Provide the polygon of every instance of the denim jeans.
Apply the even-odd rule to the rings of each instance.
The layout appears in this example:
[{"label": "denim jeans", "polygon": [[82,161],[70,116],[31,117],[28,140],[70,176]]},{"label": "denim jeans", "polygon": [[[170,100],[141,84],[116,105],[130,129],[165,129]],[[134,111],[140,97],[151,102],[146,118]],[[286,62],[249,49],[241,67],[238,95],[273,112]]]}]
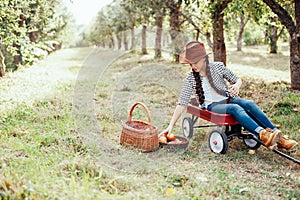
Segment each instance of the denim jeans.
[{"label": "denim jeans", "polygon": [[235,117],[238,122],[246,129],[250,132],[254,134],[259,134],[260,131],[266,128],[276,129],[275,128],[273,124],[272,124],[264,112],[257,106],[255,102],[248,100],[242,98],[232,97],[232,103],[226,105],[226,101],[216,102],[211,104],[206,108],[211,111],[222,114],[230,114]]}]

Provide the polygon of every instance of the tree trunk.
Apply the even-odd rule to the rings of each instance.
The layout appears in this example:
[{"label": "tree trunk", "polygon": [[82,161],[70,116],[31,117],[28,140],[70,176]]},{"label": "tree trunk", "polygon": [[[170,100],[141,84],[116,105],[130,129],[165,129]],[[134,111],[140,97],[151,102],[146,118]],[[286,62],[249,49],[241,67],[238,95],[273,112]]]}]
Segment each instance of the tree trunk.
[{"label": "tree trunk", "polygon": [[173,55],[172,55],[175,62],[179,62],[179,54],[181,50],[181,46],[177,44],[177,38],[180,32],[180,22],[179,18],[180,14],[180,9],[182,2],[180,1],[177,2],[179,3],[175,3],[174,0],[170,0],[169,4],[170,10],[170,32],[171,40],[174,45],[173,46]]},{"label": "tree trunk", "polygon": [[213,50],[214,60],[215,61],[223,62],[225,66],[226,64],[226,48],[224,40],[224,28],[223,30],[224,18],[223,20],[224,15],[222,11],[217,11],[213,13],[213,42],[214,46]]},{"label": "tree trunk", "polygon": [[135,46],[135,30],[133,26],[131,29],[131,45],[130,50],[133,50]]},{"label": "tree trunk", "polygon": [[[20,67],[18,66],[24,63],[22,61],[22,56],[21,47],[20,45],[15,43],[14,45],[13,43],[13,47],[16,48],[16,54],[14,56],[14,64],[16,68]],[[19,27],[23,27],[24,25],[25,20],[25,16],[24,14],[20,14],[19,19]],[[20,34],[17,32],[14,34],[18,37],[20,37]]]},{"label": "tree trunk", "polygon": [[142,50],[142,54],[144,55],[147,54],[147,49],[146,36],[147,26],[145,25],[143,25],[142,30],[142,48],[141,46]]},{"label": "tree trunk", "polygon": [[124,48],[127,52],[128,48],[128,44],[127,37],[127,33],[125,30],[123,33],[123,40]]},{"label": "tree trunk", "polygon": [[21,46],[17,44],[13,44],[13,46],[16,50],[16,54],[13,56],[14,64],[16,68],[17,69],[22,63],[21,48]]},{"label": "tree trunk", "polygon": [[109,43],[109,48],[115,49],[113,48],[115,48],[115,42],[113,37],[111,37]]},{"label": "tree trunk", "polygon": [[297,30],[299,31],[295,33],[291,36],[290,49],[290,65],[291,81],[291,85],[292,89],[299,90],[300,90],[300,30]]},{"label": "tree trunk", "polygon": [[116,36],[118,45],[118,49],[121,49],[122,47],[122,38],[121,33],[117,33]]},{"label": "tree trunk", "polygon": [[161,47],[162,47],[161,43],[162,39],[163,21],[163,11],[159,11],[158,13],[157,11],[156,18],[157,28],[156,32],[155,45],[155,55],[154,57],[155,59],[163,57],[162,56]]},{"label": "tree trunk", "polygon": [[0,77],[4,77],[5,75],[5,68],[6,68],[4,60],[5,60],[5,58],[1,50],[1,46],[0,49]]},{"label": "tree trunk", "polygon": [[240,27],[237,39],[237,51],[242,51],[243,35],[245,27],[248,21],[248,19],[244,20],[244,18],[242,17],[240,17],[240,21],[239,25],[240,23],[239,29]]},{"label": "tree trunk", "polygon": [[277,43],[278,39],[277,32],[278,29],[276,25],[276,21],[277,21],[275,17],[274,16],[271,20],[270,31],[270,36],[269,34],[270,42],[270,53],[273,54],[277,54],[277,48],[278,50]]},{"label": "tree trunk", "polygon": [[207,42],[209,47],[213,49],[213,42],[211,40],[211,35],[208,31],[205,35]]},{"label": "tree trunk", "polygon": [[29,38],[31,42],[36,42],[37,38],[37,36],[36,32],[30,32],[29,34]]},{"label": "tree trunk", "polygon": [[271,9],[278,17],[278,18],[282,24],[286,27],[290,35],[290,65],[291,81],[291,85],[292,89],[299,90],[300,90],[300,2],[299,0],[295,0],[294,2],[295,8],[295,22],[289,13],[276,2],[273,0],[263,0]]},{"label": "tree trunk", "polygon": [[212,4],[214,5],[211,11],[213,27],[213,40],[214,46],[213,50],[214,56],[214,61],[218,61],[223,62],[225,66],[226,64],[226,48],[224,38],[224,30],[223,26],[224,22],[224,10],[232,0],[224,0],[218,3],[217,3],[213,0],[212,0]]},{"label": "tree trunk", "polygon": [[101,41],[100,44],[101,47],[105,48],[106,46],[105,41]]}]

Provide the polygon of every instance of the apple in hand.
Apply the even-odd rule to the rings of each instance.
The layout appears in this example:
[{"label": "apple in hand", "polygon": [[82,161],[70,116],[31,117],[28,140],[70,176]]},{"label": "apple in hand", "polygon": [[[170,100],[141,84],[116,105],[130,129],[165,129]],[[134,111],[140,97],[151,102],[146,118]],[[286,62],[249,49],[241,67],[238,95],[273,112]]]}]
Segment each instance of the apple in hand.
[{"label": "apple in hand", "polygon": [[166,135],[166,137],[168,141],[172,141],[175,140],[176,136],[175,135],[171,133],[171,134]]}]

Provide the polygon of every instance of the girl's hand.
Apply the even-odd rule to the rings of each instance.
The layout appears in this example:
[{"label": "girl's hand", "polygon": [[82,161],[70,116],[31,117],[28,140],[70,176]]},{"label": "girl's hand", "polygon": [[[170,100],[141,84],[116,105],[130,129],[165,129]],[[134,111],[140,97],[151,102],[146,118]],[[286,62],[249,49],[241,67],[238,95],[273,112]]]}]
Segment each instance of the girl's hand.
[{"label": "girl's hand", "polygon": [[233,84],[230,88],[230,95],[234,96],[238,96],[239,94],[239,86],[237,84]]},{"label": "girl's hand", "polygon": [[163,131],[160,133],[159,133],[158,137],[160,137],[164,135],[164,136],[168,136],[166,135],[170,134],[171,131],[169,127]]},{"label": "girl's hand", "polygon": [[239,90],[242,84],[242,80],[241,79],[237,79],[237,80],[234,84],[230,86],[230,90],[229,91],[232,96],[238,96],[239,94]]}]

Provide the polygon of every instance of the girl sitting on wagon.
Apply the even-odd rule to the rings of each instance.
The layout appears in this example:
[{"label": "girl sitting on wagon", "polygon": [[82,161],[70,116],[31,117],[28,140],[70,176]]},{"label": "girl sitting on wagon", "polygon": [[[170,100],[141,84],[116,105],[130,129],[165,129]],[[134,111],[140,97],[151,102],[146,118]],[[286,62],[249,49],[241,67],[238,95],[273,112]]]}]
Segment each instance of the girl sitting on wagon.
[{"label": "girl sitting on wagon", "polygon": [[[283,136],[281,131],[274,126],[262,110],[252,101],[241,98],[238,97],[240,87],[242,83],[241,79],[234,74],[220,62],[209,63],[208,56],[210,53],[206,51],[203,43],[197,41],[193,41],[186,44],[185,49],[180,53],[179,58],[180,63],[185,64],[189,64],[192,70],[186,76],[180,97],[168,127],[162,132],[159,134],[171,134],[173,127],[188,105],[194,90],[198,98],[201,107],[213,112],[224,114],[232,114],[242,126],[250,132],[254,134],[270,149],[277,147],[289,150],[295,147],[298,143],[294,140],[289,139]],[[231,86],[229,89],[226,81],[230,82]]]}]

